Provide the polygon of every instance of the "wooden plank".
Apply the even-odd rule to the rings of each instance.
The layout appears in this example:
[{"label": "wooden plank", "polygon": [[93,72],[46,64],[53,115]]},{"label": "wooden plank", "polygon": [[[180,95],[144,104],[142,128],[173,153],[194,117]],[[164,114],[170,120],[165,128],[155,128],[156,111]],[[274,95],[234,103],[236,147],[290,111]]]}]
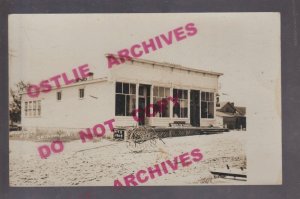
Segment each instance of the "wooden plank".
[{"label": "wooden plank", "polygon": [[247,175],[243,174],[238,174],[230,173],[216,172],[211,171],[212,174],[222,176],[222,175],[225,176],[239,177],[243,178],[247,178]]},{"label": "wooden plank", "polygon": [[235,177],[247,178],[246,172],[247,174],[246,170],[242,170],[233,168],[229,169],[217,169],[209,171],[214,175],[224,176],[228,176]]}]

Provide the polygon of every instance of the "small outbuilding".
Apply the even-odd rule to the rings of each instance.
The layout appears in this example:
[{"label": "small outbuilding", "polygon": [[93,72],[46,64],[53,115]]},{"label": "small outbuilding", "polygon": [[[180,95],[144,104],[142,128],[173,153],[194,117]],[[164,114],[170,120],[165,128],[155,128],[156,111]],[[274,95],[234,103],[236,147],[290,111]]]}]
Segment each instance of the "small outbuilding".
[{"label": "small outbuilding", "polygon": [[235,106],[233,102],[222,102],[218,104],[216,115],[219,120],[225,129],[226,128],[231,129],[235,129],[246,130],[246,107],[241,107]]}]

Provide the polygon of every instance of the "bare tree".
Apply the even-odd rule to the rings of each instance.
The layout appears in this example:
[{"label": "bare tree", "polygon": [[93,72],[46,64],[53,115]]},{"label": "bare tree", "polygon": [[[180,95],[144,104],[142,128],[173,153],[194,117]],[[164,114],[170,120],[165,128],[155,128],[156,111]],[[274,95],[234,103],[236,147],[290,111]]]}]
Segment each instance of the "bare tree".
[{"label": "bare tree", "polygon": [[21,81],[16,84],[14,89],[10,88],[10,96],[9,109],[9,113],[11,125],[14,122],[20,122],[21,120],[21,99],[22,95],[21,95],[29,84],[28,82],[27,84],[22,81]]}]

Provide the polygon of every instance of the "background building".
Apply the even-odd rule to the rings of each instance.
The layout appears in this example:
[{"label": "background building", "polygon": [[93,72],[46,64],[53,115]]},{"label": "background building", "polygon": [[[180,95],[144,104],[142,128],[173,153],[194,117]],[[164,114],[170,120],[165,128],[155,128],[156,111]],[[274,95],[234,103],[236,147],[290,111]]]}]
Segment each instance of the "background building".
[{"label": "background building", "polygon": [[220,122],[221,126],[222,124],[224,128],[233,129],[237,129],[246,130],[246,107],[241,107],[235,106],[233,102],[221,102],[217,108],[216,116]]}]

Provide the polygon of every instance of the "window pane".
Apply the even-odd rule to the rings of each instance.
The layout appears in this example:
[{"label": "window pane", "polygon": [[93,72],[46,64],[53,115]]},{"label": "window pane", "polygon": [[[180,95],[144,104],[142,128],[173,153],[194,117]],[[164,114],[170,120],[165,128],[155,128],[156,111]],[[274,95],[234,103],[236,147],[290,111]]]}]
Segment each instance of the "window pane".
[{"label": "window pane", "polygon": [[158,96],[158,87],[155,86],[153,89],[153,96]]},{"label": "window pane", "polygon": [[147,92],[147,96],[150,96],[150,88],[152,87],[148,86],[147,86],[146,90]]},{"label": "window pane", "polygon": [[165,97],[169,97],[170,95],[170,88],[165,88]]},{"label": "window pane", "polygon": [[183,97],[184,99],[188,99],[188,91],[186,90],[184,90],[183,93],[184,96]]},{"label": "window pane", "polygon": [[188,107],[188,100],[184,100],[184,117],[187,117]]},{"label": "window pane", "polygon": [[136,85],[134,84],[130,84],[130,94],[136,94]]},{"label": "window pane", "polygon": [[207,106],[207,102],[201,102],[201,118],[207,118],[208,107]]},{"label": "window pane", "polygon": [[170,110],[169,106],[170,108],[170,104],[169,100],[165,99],[162,99],[161,103],[162,117],[169,117],[170,115]]},{"label": "window pane", "polygon": [[186,108],[184,109],[185,113],[184,111],[184,117],[187,118],[188,116],[188,108]]},{"label": "window pane", "polygon": [[201,92],[201,101],[205,101],[205,92]]},{"label": "window pane", "polygon": [[122,93],[122,83],[118,82],[116,82],[116,93]]},{"label": "window pane", "polygon": [[159,87],[159,97],[164,97],[164,88],[163,87]]},{"label": "window pane", "polygon": [[32,102],[30,100],[29,105],[29,116],[33,115],[32,114]]},{"label": "window pane", "polygon": [[180,111],[181,105],[180,100],[178,104],[179,105],[173,106],[173,117],[178,118],[180,117]]},{"label": "window pane", "polygon": [[84,89],[79,89],[79,96],[80,98],[84,98]]},{"label": "window pane", "polygon": [[146,102],[146,106],[149,106],[150,104],[150,96],[147,96],[146,100],[147,98]]},{"label": "window pane", "polygon": [[125,95],[120,94],[116,94],[115,107],[115,115],[118,116],[125,116]]},{"label": "window pane", "polygon": [[143,86],[139,86],[139,96],[144,96],[144,87]]},{"label": "window pane", "polygon": [[187,100],[181,100],[180,103],[180,109],[181,115],[180,113],[181,118],[186,118],[187,116],[187,112],[188,104]]},{"label": "window pane", "polygon": [[61,100],[61,92],[57,92],[57,100]]},{"label": "window pane", "polygon": [[129,84],[127,83],[123,83],[123,93],[125,94],[129,94]]},{"label": "window pane", "polygon": [[214,118],[214,102],[209,102],[208,105],[208,118]]},{"label": "window pane", "polygon": [[[153,114],[155,112],[154,118],[155,117],[160,117],[160,106],[158,104],[159,98],[158,97],[154,97],[153,100]],[[152,113],[152,110],[151,111]]]},{"label": "window pane", "polygon": [[214,93],[210,93],[211,97],[210,95],[210,101],[212,101],[213,103],[214,99]]},{"label": "window pane", "polygon": [[36,116],[36,101],[33,101],[33,116]]},{"label": "window pane", "polygon": [[183,95],[182,90],[178,90],[178,98],[182,99],[183,98],[182,95]]},{"label": "window pane", "polygon": [[182,108],[181,111],[181,118],[187,118],[187,110],[188,112],[187,108]]},{"label": "window pane", "polygon": [[135,95],[126,95],[126,116],[131,116],[132,114],[132,112],[135,108],[136,99],[135,101],[136,98]]},{"label": "window pane", "polygon": [[41,101],[39,99],[38,104],[38,116],[42,115],[41,114]]},{"label": "window pane", "polygon": [[25,102],[25,116],[27,116],[28,110],[28,102]]},{"label": "window pane", "polygon": [[177,89],[173,89],[173,98],[174,98],[178,97],[177,93]]}]

